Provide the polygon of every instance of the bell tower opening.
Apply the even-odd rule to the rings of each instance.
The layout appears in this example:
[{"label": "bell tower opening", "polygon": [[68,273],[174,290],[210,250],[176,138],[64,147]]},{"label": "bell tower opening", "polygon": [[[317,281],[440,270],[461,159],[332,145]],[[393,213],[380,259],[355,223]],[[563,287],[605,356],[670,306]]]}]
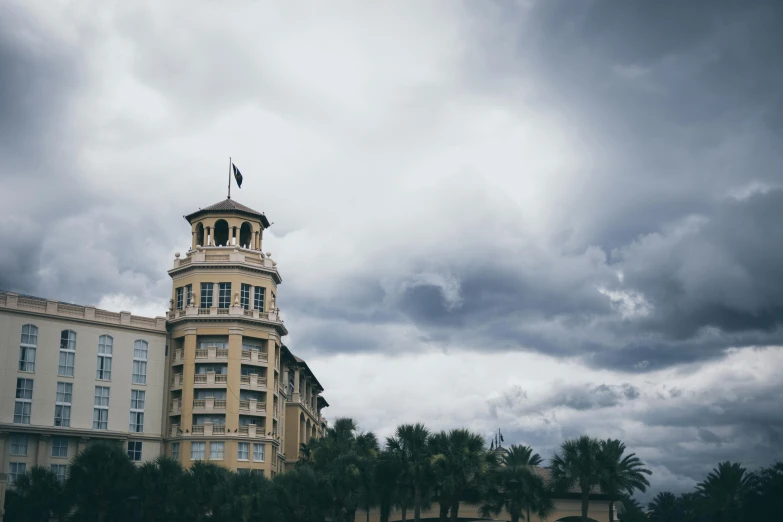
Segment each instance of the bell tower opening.
[{"label": "bell tower opening", "polygon": [[252,226],[247,222],[243,222],[240,228],[239,239],[239,246],[246,248],[253,248],[252,241]]},{"label": "bell tower opening", "polygon": [[227,246],[229,239],[229,229],[228,224],[225,220],[221,219],[216,221],[214,227],[214,242],[216,246]]},{"label": "bell tower opening", "polygon": [[204,228],[203,224],[199,222],[195,227],[196,245],[204,246],[205,245],[204,240]]}]

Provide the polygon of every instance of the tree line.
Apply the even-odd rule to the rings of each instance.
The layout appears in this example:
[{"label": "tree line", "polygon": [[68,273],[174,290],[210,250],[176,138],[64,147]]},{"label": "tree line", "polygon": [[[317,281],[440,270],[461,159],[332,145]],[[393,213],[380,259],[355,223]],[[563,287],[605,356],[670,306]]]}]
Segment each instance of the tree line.
[{"label": "tree line", "polygon": [[[552,514],[556,497],[567,491],[581,499],[582,518],[586,521],[592,509],[590,494],[599,492],[619,509],[622,521],[636,522],[649,519],[631,495],[647,489],[650,470],[618,440],[600,440],[585,436],[565,441],[550,460],[547,481],[539,470],[544,459],[527,446],[513,446],[503,451],[487,448],[483,436],[463,429],[431,433],[423,424],[402,425],[381,444],[372,432],[360,432],[352,419],[338,419],[324,438],[302,445],[295,468],[269,479],[257,474],[235,473],[213,463],[197,461],[188,469],[166,456],[136,467],[118,444],[97,442],[89,445],[73,459],[64,484],[51,471],[36,467],[17,479],[6,500],[6,521],[49,521],[51,516],[63,521],[106,522],[164,521],[321,522],[354,522],[378,508],[382,522],[396,509],[404,520],[418,521],[425,510],[436,509],[442,521],[457,521],[461,504],[477,506],[485,517],[507,511],[514,522]],[[780,467],[746,476],[739,509],[720,495],[729,495],[725,486],[731,471],[720,466],[715,479],[708,478],[698,493],[686,498],[662,492],[649,507],[653,520],[697,522],[746,520],[742,506],[762,504],[753,499],[764,497],[766,489],[780,493]],[[713,511],[696,511],[708,518],[685,518],[683,507],[706,503],[717,506]],[[728,517],[716,518],[714,513],[725,513]]]}]

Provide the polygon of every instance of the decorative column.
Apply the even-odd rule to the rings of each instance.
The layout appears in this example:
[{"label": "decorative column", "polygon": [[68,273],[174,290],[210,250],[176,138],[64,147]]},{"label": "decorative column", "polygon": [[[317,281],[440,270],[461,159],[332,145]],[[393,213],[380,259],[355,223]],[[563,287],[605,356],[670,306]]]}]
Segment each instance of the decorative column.
[{"label": "decorative column", "polygon": [[291,398],[289,399],[293,402],[299,402],[300,398],[300,369],[296,368],[294,371],[294,390]]},{"label": "decorative column", "polygon": [[[266,433],[270,433],[273,432],[273,418],[275,410],[274,409],[274,370],[268,366],[267,369],[267,382],[266,405],[267,416],[265,417],[266,421]],[[267,352],[268,362],[274,362],[275,342],[271,339],[266,341],[267,347]],[[276,453],[276,449],[274,445],[270,445],[270,449]]]},{"label": "decorative column", "polygon": [[211,246],[212,242],[211,227],[207,226],[206,228],[205,226],[206,240],[206,246]]},{"label": "decorative column", "polygon": [[[186,328],[183,345],[183,365],[181,401],[180,429],[184,435],[186,429],[191,430],[193,424],[192,413],[194,393],[195,355],[197,341],[196,328]],[[170,399],[170,391],[167,398]]]},{"label": "decorative column", "polygon": [[219,298],[219,283],[213,283],[213,293],[212,308],[218,308]]},{"label": "decorative column", "polygon": [[237,227],[235,226],[233,227],[232,228],[232,236],[230,239],[230,245],[233,246],[237,245],[238,241],[237,231]]},{"label": "decorative column", "polygon": [[37,466],[45,467],[48,468],[48,456],[49,454],[47,450],[48,444],[50,437],[49,435],[41,435],[38,437],[37,460]]},{"label": "decorative column", "polygon": [[238,429],[239,421],[239,402],[241,374],[243,328],[230,327],[228,333],[228,347],[229,351],[228,358],[226,406],[226,428],[227,432]]}]

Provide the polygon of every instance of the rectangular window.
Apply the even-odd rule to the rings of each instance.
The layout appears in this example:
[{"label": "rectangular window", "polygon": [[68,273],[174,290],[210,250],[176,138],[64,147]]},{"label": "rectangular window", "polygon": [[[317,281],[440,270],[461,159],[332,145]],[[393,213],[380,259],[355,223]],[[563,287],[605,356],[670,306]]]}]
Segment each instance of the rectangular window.
[{"label": "rectangular window", "polygon": [[252,287],[248,284],[242,284],[241,286],[240,299],[240,303],[243,309],[248,310],[250,303],[250,289]]},{"label": "rectangular window", "polygon": [[205,452],[206,442],[191,442],[191,460],[203,460],[205,456]]},{"label": "rectangular window", "polygon": [[68,458],[68,439],[60,437],[55,437],[52,441],[52,449],[51,456],[53,457]]},{"label": "rectangular window", "polygon": [[229,308],[231,304],[231,282],[227,283],[219,283],[219,295],[218,308]]},{"label": "rectangular window", "polygon": [[145,398],[146,392],[141,390],[131,390],[130,411],[130,418],[129,431],[134,432],[143,432]]},{"label": "rectangular window", "polygon": [[64,483],[66,479],[67,468],[67,464],[52,464],[50,467],[51,471],[57,476],[57,480],[61,483]]},{"label": "rectangular window", "polygon": [[128,456],[132,461],[136,462],[140,462],[142,459],[142,442],[138,441],[128,441]]},{"label": "rectangular window", "polygon": [[35,372],[35,361],[37,345],[38,329],[36,326],[27,324],[22,327],[20,347],[20,353],[18,369],[24,372]]},{"label": "rectangular window", "polygon": [[224,460],[224,442],[210,442],[210,460]]},{"label": "rectangular window", "polygon": [[246,461],[249,460],[249,443],[245,442],[239,442],[238,445],[238,457],[237,455],[238,460],[242,460]]},{"label": "rectangular window", "polygon": [[136,340],[134,344],[133,373],[132,371],[132,382],[136,384],[146,384],[147,359],[148,355],[148,342],[141,340]]},{"label": "rectangular window", "polygon": [[13,422],[19,424],[30,424],[31,408],[33,392],[33,380],[31,379],[17,378],[16,397]]},{"label": "rectangular window", "polygon": [[213,283],[201,283],[201,291],[200,308],[212,308],[213,287]]},{"label": "rectangular window", "polygon": [[254,309],[262,312],[264,311],[265,289],[264,287],[256,287],[254,294]]},{"label": "rectangular window", "polygon": [[12,435],[10,445],[10,456],[28,456],[28,437],[25,435]]},{"label": "rectangular window", "polygon": [[70,425],[72,394],[73,383],[58,382],[57,385],[54,426],[61,427],[69,427]]},{"label": "rectangular window", "polygon": [[26,470],[26,463],[21,463],[9,462],[8,480],[8,484],[11,485],[21,476],[25,474]]},{"label": "rectangular window", "polygon": [[99,336],[98,355],[96,377],[99,380],[111,380],[112,352],[113,354],[113,337],[106,335]]},{"label": "rectangular window", "polygon": [[265,459],[265,444],[253,443],[253,460],[256,462],[263,462]]},{"label": "rectangular window", "polygon": [[93,429],[108,429],[108,419],[110,395],[110,387],[95,386],[94,408]]},{"label": "rectangular window", "polygon": [[180,444],[179,442],[175,442],[171,444],[171,456],[176,460],[180,459],[179,458],[179,454]]},{"label": "rectangular window", "polygon": [[182,310],[184,305],[184,287],[180,287],[176,289],[176,309],[178,310]]},{"label": "rectangular window", "polygon": [[76,333],[70,330],[62,330],[61,336],[59,356],[58,375],[67,376],[74,376],[74,370],[76,343]]}]

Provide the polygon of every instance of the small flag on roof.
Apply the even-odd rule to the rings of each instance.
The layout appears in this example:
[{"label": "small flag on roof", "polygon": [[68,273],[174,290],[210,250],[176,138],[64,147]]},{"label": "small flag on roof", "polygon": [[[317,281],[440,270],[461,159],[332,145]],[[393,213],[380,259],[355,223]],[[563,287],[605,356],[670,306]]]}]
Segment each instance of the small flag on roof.
[{"label": "small flag on roof", "polygon": [[232,166],[235,179],[239,188],[241,188],[242,180],[243,182],[243,177],[241,173],[237,167],[232,163]]}]

